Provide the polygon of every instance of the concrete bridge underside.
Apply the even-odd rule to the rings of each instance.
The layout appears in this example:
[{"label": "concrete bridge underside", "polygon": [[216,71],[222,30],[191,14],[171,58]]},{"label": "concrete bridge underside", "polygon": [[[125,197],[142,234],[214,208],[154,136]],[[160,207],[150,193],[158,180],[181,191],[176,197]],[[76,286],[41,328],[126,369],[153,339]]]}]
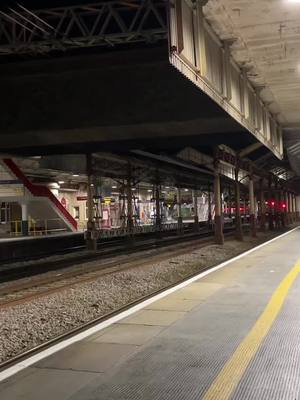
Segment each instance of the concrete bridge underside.
[{"label": "concrete bridge underside", "polygon": [[167,46],[127,50],[97,55],[89,55],[38,60],[0,66],[0,80],[2,101],[0,123],[0,151],[5,152],[36,155],[54,153],[69,153],[89,151],[110,150],[120,151],[135,148],[160,149],[192,145],[211,146],[223,143],[239,148],[253,143],[256,139],[205,94],[173,67],[169,63]]}]

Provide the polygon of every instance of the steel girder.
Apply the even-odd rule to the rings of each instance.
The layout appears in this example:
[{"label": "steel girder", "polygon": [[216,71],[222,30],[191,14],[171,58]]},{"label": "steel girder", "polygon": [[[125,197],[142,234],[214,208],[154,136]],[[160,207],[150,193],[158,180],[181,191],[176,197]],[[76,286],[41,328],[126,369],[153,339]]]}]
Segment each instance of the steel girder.
[{"label": "steel girder", "polygon": [[108,1],[82,5],[32,11],[18,5],[7,13],[0,11],[0,55],[23,54],[32,54],[47,53],[54,50],[66,50],[70,48],[78,48],[98,46],[111,46],[140,42],[153,42],[167,38],[166,0],[128,0],[126,1]]}]

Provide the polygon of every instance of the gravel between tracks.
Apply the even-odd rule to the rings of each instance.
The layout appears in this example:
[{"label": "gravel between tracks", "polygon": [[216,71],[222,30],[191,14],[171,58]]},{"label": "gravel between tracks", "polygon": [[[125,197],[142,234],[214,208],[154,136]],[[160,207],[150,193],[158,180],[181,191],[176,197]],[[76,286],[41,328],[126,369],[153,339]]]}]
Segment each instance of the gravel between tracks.
[{"label": "gravel between tracks", "polygon": [[154,291],[181,280],[185,277],[206,267],[214,265],[237,254],[250,248],[257,243],[268,238],[270,234],[260,234],[258,239],[253,239],[246,237],[243,243],[232,240],[227,240],[224,246],[210,245],[179,256],[173,257],[163,261],[151,264],[135,267],[106,276],[100,277],[89,283],[77,284],[73,287],[32,301],[28,303],[1,310],[0,321],[0,363],[50,339],[64,333],[93,319],[116,309]]}]

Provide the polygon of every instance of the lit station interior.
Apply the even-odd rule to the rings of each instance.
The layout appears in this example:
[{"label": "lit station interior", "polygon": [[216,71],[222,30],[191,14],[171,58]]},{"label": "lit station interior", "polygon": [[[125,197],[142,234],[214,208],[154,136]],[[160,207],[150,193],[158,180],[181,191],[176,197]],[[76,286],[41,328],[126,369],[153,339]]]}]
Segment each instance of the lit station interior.
[{"label": "lit station interior", "polygon": [[0,85],[1,89],[0,148],[0,397],[4,399],[112,400],[197,399],[295,399],[299,397],[300,322],[298,290],[300,283],[300,111],[300,1],[294,0],[129,0],[125,1],[47,0],[6,0],[0,3]]}]

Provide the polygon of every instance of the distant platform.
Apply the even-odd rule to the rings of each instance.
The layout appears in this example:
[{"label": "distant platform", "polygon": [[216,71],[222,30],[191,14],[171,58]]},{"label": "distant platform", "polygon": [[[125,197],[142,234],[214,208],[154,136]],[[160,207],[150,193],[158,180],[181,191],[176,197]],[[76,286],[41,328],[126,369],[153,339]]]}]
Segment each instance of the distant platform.
[{"label": "distant platform", "polygon": [[67,237],[79,235],[83,236],[83,232],[62,232],[53,234],[46,235],[26,236],[16,236],[6,237],[0,238],[0,244],[5,243],[32,240],[39,240],[47,238]]},{"label": "distant platform", "polygon": [[52,248],[54,254],[65,249],[84,245],[84,232],[64,232],[60,233],[48,235],[20,237],[0,238],[0,261],[9,261],[13,259],[20,260],[30,257],[35,257],[42,256],[49,252],[49,248]]}]

